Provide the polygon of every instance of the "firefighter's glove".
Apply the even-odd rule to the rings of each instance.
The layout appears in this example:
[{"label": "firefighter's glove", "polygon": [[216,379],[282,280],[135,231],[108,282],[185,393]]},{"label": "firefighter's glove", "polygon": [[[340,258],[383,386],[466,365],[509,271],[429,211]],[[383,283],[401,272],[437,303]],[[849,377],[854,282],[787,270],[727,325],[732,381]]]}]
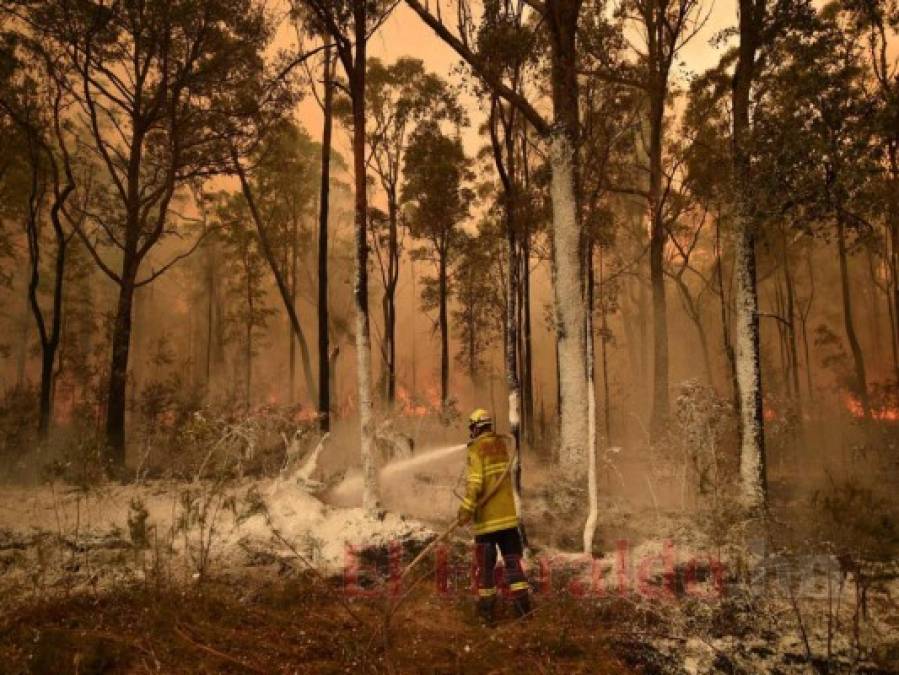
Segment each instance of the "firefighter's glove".
[{"label": "firefighter's glove", "polygon": [[460,506],[459,511],[458,509],[457,519],[460,526],[463,526],[470,522],[472,516],[472,512],[464,507],[465,506]]}]

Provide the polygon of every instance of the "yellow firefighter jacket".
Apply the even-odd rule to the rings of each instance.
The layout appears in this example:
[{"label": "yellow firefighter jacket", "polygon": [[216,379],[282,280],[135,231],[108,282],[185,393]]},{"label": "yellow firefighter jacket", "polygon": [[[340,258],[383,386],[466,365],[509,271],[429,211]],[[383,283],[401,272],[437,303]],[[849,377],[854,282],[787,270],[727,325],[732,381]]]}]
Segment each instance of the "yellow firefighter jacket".
[{"label": "yellow firefighter jacket", "polygon": [[[467,468],[467,489],[461,508],[473,513],[473,530],[475,534],[483,534],[518,526],[518,519],[514,499],[511,472],[504,474],[510,460],[504,439],[491,431],[477,437],[468,445]],[[483,496],[493,491],[494,486],[502,477],[502,482],[487,502],[478,509],[477,504]]]}]

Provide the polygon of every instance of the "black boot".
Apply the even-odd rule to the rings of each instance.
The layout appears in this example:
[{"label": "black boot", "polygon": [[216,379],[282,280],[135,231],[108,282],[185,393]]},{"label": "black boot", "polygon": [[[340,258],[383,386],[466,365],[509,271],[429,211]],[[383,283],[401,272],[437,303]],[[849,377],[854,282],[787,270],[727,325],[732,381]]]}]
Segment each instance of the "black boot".
[{"label": "black boot", "polygon": [[529,595],[526,591],[518,595],[514,596],[512,600],[514,609],[517,616],[521,618],[528,616],[532,612],[532,608]]},{"label": "black boot", "polygon": [[482,623],[487,626],[492,626],[495,622],[495,615],[496,596],[479,598],[477,605],[477,610],[478,616]]}]

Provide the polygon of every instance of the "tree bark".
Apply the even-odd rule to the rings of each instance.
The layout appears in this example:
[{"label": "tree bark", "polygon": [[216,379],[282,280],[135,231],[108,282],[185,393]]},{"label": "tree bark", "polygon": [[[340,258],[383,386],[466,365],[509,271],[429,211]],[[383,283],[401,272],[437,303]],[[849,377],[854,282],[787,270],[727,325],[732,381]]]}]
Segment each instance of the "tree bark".
[{"label": "tree bark", "polygon": [[393,409],[396,397],[396,291],[399,274],[398,206],[395,185],[388,192],[388,249],[387,282],[385,290],[384,307],[384,318],[386,369],[386,395],[388,409]]},{"label": "tree bark", "polygon": [[[890,258],[893,310],[893,326],[894,346],[899,350],[899,142],[892,142],[888,153],[891,177],[893,186],[891,193],[889,221],[891,252]],[[899,383],[899,359],[895,365],[895,374]]]},{"label": "tree bark", "polygon": [[521,259],[521,293],[523,308],[523,340],[524,350],[521,382],[522,388],[523,427],[524,442],[529,448],[534,440],[534,389],[533,366],[533,351],[530,282],[530,234],[526,225],[522,234]]},{"label": "tree bark", "polygon": [[372,414],[371,355],[370,326],[368,307],[368,270],[366,164],[365,100],[367,28],[367,0],[354,0],[353,4],[355,53],[349,73],[353,120],[353,154],[355,197],[355,273],[354,296],[355,302],[358,403],[360,423],[360,439],[363,481],[363,508],[369,513],[375,513],[380,507],[376,472],[374,434]]},{"label": "tree bark", "polygon": [[449,400],[449,337],[448,314],[448,292],[447,253],[445,245],[438,248],[438,311],[439,315],[438,320],[441,346],[440,359],[441,407],[443,411],[448,410]]},{"label": "tree bark", "polygon": [[[206,256],[206,277],[205,281],[207,298],[206,318],[207,322],[205,360],[205,386],[208,394],[210,387],[211,380],[215,322],[216,274],[212,251],[213,245],[210,241],[207,245]],[[206,228],[206,215],[204,206],[203,210],[204,232]]]},{"label": "tree bark", "polygon": [[796,327],[795,284],[788,253],[787,241],[785,231],[782,240],[785,289],[786,317],[788,324],[788,343],[791,365],[791,382],[793,391],[794,403],[799,421],[803,416],[801,391],[799,371],[798,342]]},{"label": "tree bark", "polygon": [[253,346],[252,341],[254,314],[254,306],[252,280],[249,256],[249,250],[245,251],[246,297],[248,316],[245,328],[244,373],[244,385],[245,411],[248,415],[251,408],[252,388],[252,366]]},{"label": "tree bark", "polygon": [[120,468],[124,466],[126,454],[125,420],[126,410],[126,393],[131,333],[133,319],[132,315],[137,267],[133,257],[126,251],[122,269],[121,280],[115,318],[113,326],[112,351],[107,400],[106,439],[108,447],[108,458],[112,467]]},{"label": "tree bark", "polygon": [[587,470],[588,476],[588,513],[583,532],[583,554],[592,555],[594,540],[598,517],[597,435],[596,409],[595,369],[593,322],[594,288],[594,275],[592,255],[592,241],[587,246],[585,267],[586,271],[586,291],[587,303],[586,322],[587,326],[586,339],[586,361],[588,396],[587,404],[588,408]]},{"label": "tree bark", "polygon": [[604,440],[604,444],[607,448],[612,444],[611,425],[611,402],[607,351],[608,335],[608,328],[606,307],[604,295],[604,259],[602,246],[600,245],[598,267],[599,279],[598,284],[600,300],[599,304],[601,337],[601,354],[603,385]]},{"label": "tree bark", "polygon": [[752,194],[748,142],[750,127],[749,115],[750,97],[755,70],[760,31],[765,10],[765,0],[739,0],[739,40],[738,56],[732,83],[733,147],[732,153],[735,207],[734,221],[735,229],[734,253],[736,365],[741,431],[740,467],[741,497],[746,508],[752,512],[763,513],[767,506],[767,483],[760,351],[755,239],[755,225],[752,215]]},{"label": "tree bark", "polygon": [[330,409],[331,405],[329,347],[329,309],[328,264],[330,167],[333,118],[333,70],[331,48],[327,47],[324,52],[323,126],[321,160],[321,176],[319,206],[317,310],[318,334],[318,395],[317,408],[320,432],[327,433],[330,429]]},{"label": "tree bark", "polygon": [[559,356],[560,432],[560,460],[563,471],[573,478],[581,475],[587,460],[588,426],[586,359],[586,324],[583,282],[583,243],[577,217],[578,171],[576,152],[579,131],[576,35],[580,3],[576,0],[556,0],[550,12],[549,30],[551,49],[551,78],[554,124],[549,136],[549,154],[551,173],[550,189],[553,213],[553,248],[552,252],[556,327]]},{"label": "tree bark", "polygon": [[[290,262],[290,301],[292,306],[296,309],[296,304],[298,280],[298,224],[295,217],[291,229]],[[288,318],[287,333],[289,344],[289,364],[288,400],[292,405],[295,401],[295,380],[296,358],[296,345],[292,333],[292,327]]]}]

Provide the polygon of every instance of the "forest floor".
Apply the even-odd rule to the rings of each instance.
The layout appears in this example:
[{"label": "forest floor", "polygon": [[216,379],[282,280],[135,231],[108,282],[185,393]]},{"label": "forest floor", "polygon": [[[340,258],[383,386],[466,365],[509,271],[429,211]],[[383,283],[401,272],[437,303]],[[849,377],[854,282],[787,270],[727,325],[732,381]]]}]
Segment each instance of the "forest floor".
[{"label": "forest floor", "polygon": [[848,480],[805,495],[789,492],[773,467],[770,525],[762,535],[734,515],[725,499],[685,508],[680,482],[643,474],[640,462],[616,467],[621,485],[646,485],[644,499],[623,498],[607,483],[593,558],[565,552],[578,549],[583,495],[565,491],[531,462],[526,515],[532,552],[526,563],[536,609],[526,620],[515,620],[504,602],[497,627],[483,628],[475,617],[470,538],[464,531],[419,568],[422,583],[397,583],[397,573],[445,524],[460,461],[456,450],[448,446],[381,471],[388,511],[375,518],[349,506],[357,479],[347,475],[322,501],[293,479],[260,477],[217,481],[146,481],[136,484],[0,486],[0,673],[327,673],[350,672],[441,673],[899,673],[899,538],[895,492],[890,484],[876,491]]},{"label": "forest floor", "polygon": [[429,589],[416,590],[385,634],[381,600],[353,601],[355,620],[337,600],[337,583],[329,591],[308,574],[276,579],[251,576],[218,579],[181,590],[154,590],[138,587],[100,595],[84,594],[42,601],[5,618],[0,626],[0,670],[6,673],[89,673],[112,672],[213,673],[227,672],[286,673],[388,672],[409,673],[634,673],[646,653],[630,632],[621,630],[618,609],[573,603],[542,605],[529,620],[515,621],[507,618],[490,630],[480,627],[466,603],[438,597]]}]

